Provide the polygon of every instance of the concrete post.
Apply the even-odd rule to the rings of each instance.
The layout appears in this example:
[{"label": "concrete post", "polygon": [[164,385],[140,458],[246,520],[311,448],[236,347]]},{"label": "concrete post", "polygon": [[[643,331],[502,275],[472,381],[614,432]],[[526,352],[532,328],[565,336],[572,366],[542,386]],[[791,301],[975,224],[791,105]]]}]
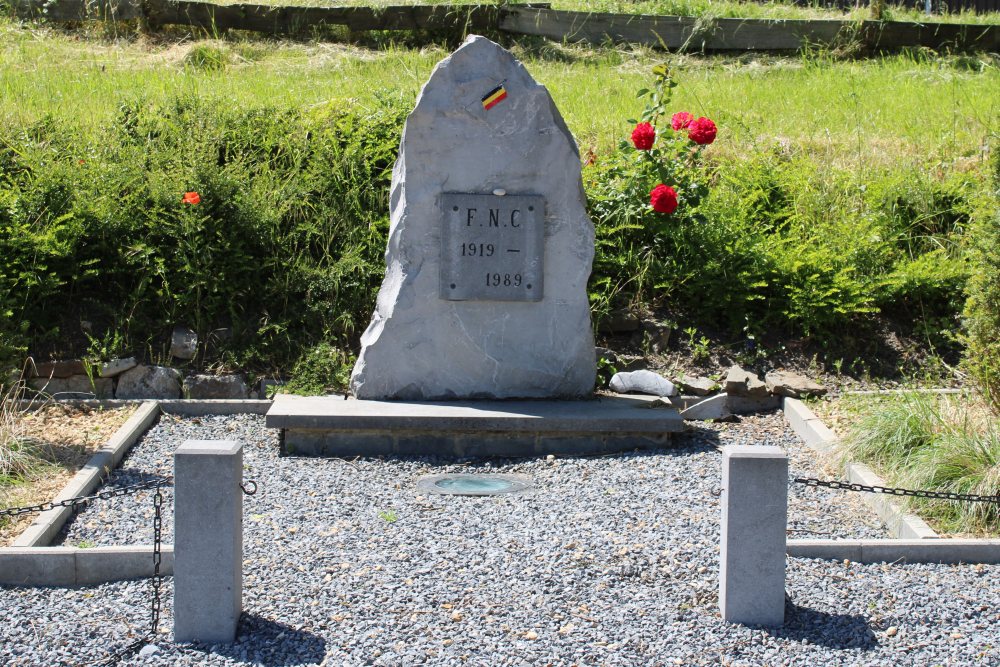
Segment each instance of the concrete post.
[{"label": "concrete post", "polygon": [[781,626],[784,621],[788,464],[787,456],[781,448],[774,446],[723,446],[721,559],[720,570],[720,606],[724,621],[750,625]]},{"label": "concrete post", "polygon": [[235,640],[237,625],[242,609],[242,463],[242,444],[232,441],[204,441],[188,440],[175,451],[174,499],[174,641],[178,643],[199,642],[210,644],[231,643]]}]

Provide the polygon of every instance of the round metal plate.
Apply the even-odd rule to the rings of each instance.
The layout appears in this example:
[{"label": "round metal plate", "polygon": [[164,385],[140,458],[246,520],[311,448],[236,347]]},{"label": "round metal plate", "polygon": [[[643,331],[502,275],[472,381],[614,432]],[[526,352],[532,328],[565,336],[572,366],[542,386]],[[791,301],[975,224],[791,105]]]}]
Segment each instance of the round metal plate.
[{"label": "round metal plate", "polygon": [[523,475],[503,474],[480,474],[455,473],[423,476],[417,480],[417,487],[421,492],[439,494],[473,496],[484,496],[522,493],[533,487],[531,479]]}]

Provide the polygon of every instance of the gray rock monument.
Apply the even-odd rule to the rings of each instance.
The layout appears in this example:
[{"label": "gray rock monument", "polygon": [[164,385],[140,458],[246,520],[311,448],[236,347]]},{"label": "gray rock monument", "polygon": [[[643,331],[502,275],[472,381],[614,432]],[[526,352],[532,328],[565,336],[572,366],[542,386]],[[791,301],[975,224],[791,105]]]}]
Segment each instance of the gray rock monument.
[{"label": "gray rock monument", "polygon": [[546,89],[507,51],[484,37],[471,36],[458,50],[437,65],[406,122],[392,180],[390,229],[386,254],[387,269],[371,323],[361,339],[362,350],[350,380],[353,393],[358,399],[470,399],[586,396],[592,392],[595,376],[595,355],[586,288],[594,252],[594,230],[586,213],[578,148]]}]

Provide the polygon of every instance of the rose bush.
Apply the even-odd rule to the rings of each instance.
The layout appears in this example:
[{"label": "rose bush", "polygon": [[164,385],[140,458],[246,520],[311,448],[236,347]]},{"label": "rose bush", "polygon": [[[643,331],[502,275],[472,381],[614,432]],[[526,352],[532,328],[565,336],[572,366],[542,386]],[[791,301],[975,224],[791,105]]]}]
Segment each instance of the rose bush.
[{"label": "rose bush", "polygon": [[621,299],[639,299],[655,306],[659,298],[689,280],[703,260],[694,258],[699,248],[709,248],[709,242],[703,236],[711,232],[703,222],[699,206],[707,191],[708,174],[702,163],[704,148],[715,140],[718,130],[714,122],[686,111],[668,113],[672,92],[677,85],[668,69],[661,65],[653,69],[653,86],[638,91],[638,97],[646,102],[640,118],[628,121],[632,125],[631,136],[621,141],[618,151],[603,159],[595,160],[591,169],[588,190],[590,211],[597,227],[597,248],[592,285],[595,312],[599,319],[602,312],[622,305]]}]

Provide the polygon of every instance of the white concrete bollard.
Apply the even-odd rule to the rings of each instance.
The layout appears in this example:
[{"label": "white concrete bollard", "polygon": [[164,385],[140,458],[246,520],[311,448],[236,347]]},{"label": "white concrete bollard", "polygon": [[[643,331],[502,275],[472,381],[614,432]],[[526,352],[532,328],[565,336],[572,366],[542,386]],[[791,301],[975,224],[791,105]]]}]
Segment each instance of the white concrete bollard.
[{"label": "white concrete bollard", "polygon": [[784,621],[788,464],[787,454],[778,446],[723,446],[721,559],[720,568],[720,607],[724,621],[749,625],[780,626]]},{"label": "white concrete bollard", "polygon": [[199,642],[210,644],[232,643],[236,636],[237,625],[242,609],[242,452],[242,444],[232,441],[204,441],[190,440],[183,443],[174,453],[174,641],[178,643]]}]

